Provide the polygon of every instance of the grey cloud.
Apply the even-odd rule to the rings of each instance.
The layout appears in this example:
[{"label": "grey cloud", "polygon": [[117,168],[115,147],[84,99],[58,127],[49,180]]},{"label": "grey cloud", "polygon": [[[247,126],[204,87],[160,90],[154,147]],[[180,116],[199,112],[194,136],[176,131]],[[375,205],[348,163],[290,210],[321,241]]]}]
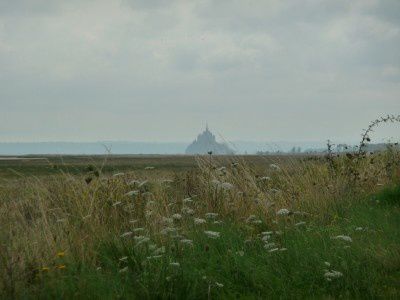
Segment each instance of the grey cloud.
[{"label": "grey cloud", "polygon": [[58,10],[60,2],[56,0],[57,1],[39,0],[4,0],[0,2],[0,16],[9,15],[13,16],[18,15],[46,14],[51,14]]},{"label": "grey cloud", "polygon": [[102,0],[68,1],[17,1],[0,2],[0,104],[0,139],[69,139],[190,140],[206,120],[227,139],[295,139],[358,138],[359,129],[379,114],[400,112],[398,98],[400,91],[400,43],[395,1],[322,1],[318,0],[290,1],[143,1],[123,0],[119,2]]},{"label": "grey cloud", "polygon": [[122,3],[125,4],[129,5],[132,9],[143,10],[150,10],[166,8],[172,5],[176,1],[170,0],[122,0]]},{"label": "grey cloud", "polygon": [[376,5],[372,7],[369,11],[369,14],[374,15],[385,21],[394,23],[395,24],[400,25],[400,1],[394,0],[386,0],[384,1],[376,1]]}]

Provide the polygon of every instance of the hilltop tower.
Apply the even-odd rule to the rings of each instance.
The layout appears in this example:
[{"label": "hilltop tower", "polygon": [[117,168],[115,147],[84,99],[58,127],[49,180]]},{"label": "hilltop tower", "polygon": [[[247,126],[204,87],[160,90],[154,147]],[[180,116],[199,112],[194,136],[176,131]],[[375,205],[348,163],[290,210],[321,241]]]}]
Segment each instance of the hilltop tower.
[{"label": "hilltop tower", "polygon": [[208,125],[207,123],[204,131],[198,135],[196,139],[188,146],[186,150],[186,154],[207,154],[211,150],[213,154],[222,155],[226,155],[235,153],[226,145],[222,143],[218,143],[215,136],[209,129]]}]

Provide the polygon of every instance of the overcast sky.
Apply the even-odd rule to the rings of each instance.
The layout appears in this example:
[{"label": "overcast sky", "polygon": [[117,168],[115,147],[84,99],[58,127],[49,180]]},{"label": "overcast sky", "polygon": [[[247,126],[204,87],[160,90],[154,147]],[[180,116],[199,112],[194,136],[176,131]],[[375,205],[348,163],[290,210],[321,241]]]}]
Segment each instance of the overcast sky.
[{"label": "overcast sky", "polygon": [[[400,113],[400,0],[291,0],[248,1],[204,0],[200,1],[134,0],[0,0],[0,141],[86,141],[109,140],[152,141],[191,141],[207,123],[214,132],[228,140],[342,140],[357,140],[361,130],[373,119],[387,113]],[[377,138],[400,137],[400,125],[383,127],[377,134]]]}]

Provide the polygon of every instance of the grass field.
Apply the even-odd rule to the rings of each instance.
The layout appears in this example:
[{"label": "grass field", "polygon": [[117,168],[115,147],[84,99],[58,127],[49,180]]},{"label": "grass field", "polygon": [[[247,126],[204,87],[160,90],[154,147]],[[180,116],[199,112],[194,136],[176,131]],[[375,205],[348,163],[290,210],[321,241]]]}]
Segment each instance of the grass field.
[{"label": "grass field", "polygon": [[326,298],[398,299],[400,295],[400,157],[397,151],[389,151],[361,157],[340,156],[332,158],[297,156],[234,157],[144,156],[47,157],[42,160],[0,160],[0,278],[1,296],[5,298],[130,299],[134,298],[157,299],[227,299],[238,298],[255,299],[278,298],[283,299]]},{"label": "grass field", "polygon": [[[138,172],[145,171],[146,167],[153,167],[158,172],[162,171],[169,173],[188,171],[197,167],[196,157],[185,155],[113,155],[75,156],[68,155],[64,156],[28,156],[12,157],[0,156],[0,179],[9,178],[18,178],[28,176],[56,175],[61,173],[78,174],[82,174],[86,173],[89,166],[93,166],[101,171],[105,174],[111,174],[115,172],[133,171]],[[285,162],[300,158],[307,159],[307,156],[300,154],[296,156],[283,155],[271,156],[258,156],[254,155],[238,156],[234,159],[243,159],[254,168],[261,169],[266,167],[273,162]],[[220,164],[227,165],[233,158],[222,156],[215,158]],[[151,172],[144,172],[149,174]]]}]

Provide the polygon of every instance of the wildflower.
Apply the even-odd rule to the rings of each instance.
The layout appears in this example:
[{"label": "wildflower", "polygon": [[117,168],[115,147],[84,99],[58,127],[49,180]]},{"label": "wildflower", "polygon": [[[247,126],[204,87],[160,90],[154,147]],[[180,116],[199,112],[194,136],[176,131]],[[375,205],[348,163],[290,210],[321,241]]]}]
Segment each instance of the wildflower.
[{"label": "wildflower", "polygon": [[127,237],[133,234],[131,231],[130,231],[123,233],[120,237],[122,238]]},{"label": "wildflower", "polygon": [[348,236],[344,235],[338,235],[338,236],[331,238],[333,239],[342,240],[348,242],[352,242],[352,238]]},{"label": "wildflower", "polygon": [[276,164],[270,164],[270,168],[276,171],[280,171],[282,169]]},{"label": "wildflower", "polygon": [[221,288],[225,286],[221,283],[217,282],[215,282],[215,285],[219,288]]},{"label": "wildflower", "polygon": [[254,215],[250,215],[246,220],[247,223],[254,222],[252,221],[256,220],[256,216]]},{"label": "wildflower", "polygon": [[291,213],[288,209],[284,208],[279,210],[275,213],[279,216],[287,216],[291,214]]},{"label": "wildflower", "polygon": [[261,232],[261,235],[264,235],[262,236],[267,235],[271,235],[274,233],[271,231],[264,231],[266,232]]},{"label": "wildflower", "polygon": [[191,197],[189,197],[184,199],[181,201],[184,203],[191,203],[193,201]]},{"label": "wildflower", "polygon": [[264,245],[264,248],[268,250],[276,246],[277,245],[273,242],[269,243],[267,241]]},{"label": "wildflower", "polygon": [[187,207],[183,207],[181,211],[182,211],[183,214],[193,215],[194,214],[194,210],[192,209]]},{"label": "wildflower", "polygon": [[65,269],[66,267],[66,265],[59,265],[55,268],[60,269]]},{"label": "wildflower", "polygon": [[42,266],[41,271],[46,272],[47,272],[51,269],[48,267],[43,267]]},{"label": "wildflower", "polygon": [[163,217],[162,220],[163,223],[166,224],[173,224],[173,219],[171,218]]},{"label": "wildflower", "polygon": [[150,256],[146,258],[150,260],[151,259],[156,259],[161,258],[164,256],[162,255],[152,255],[154,256]]},{"label": "wildflower", "polygon": [[133,203],[129,203],[131,204],[128,204],[123,207],[124,211],[129,212],[135,209],[135,205]]},{"label": "wildflower", "polygon": [[300,211],[296,211],[292,213],[295,215],[304,216],[306,216],[311,215],[309,213]]},{"label": "wildflower", "polygon": [[342,273],[338,271],[333,270],[331,271],[327,271],[324,273],[324,277],[329,281],[331,281],[333,279],[342,277],[343,275]]},{"label": "wildflower", "polygon": [[210,238],[216,239],[220,237],[220,232],[210,231],[204,231],[205,234]]},{"label": "wildflower", "polygon": [[218,213],[214,213],[210,212],[211,213],[207,213],[206,212],[205,217],[208,218],[212,219],[217,217],[218,215]]},{"label": "wildflower", "polygon": [[125,267],[119,270],[119,273],[123,273],[127,272],[129,268],[128,267],[128,266]]},{"label": "wildflower", "polygon": [[216,186],[217,187],[222,183],[218,180],[215,179],[211,181],[212,185]]},{"label": "wildflower", "polygon": [[165,183],[172,183],[175,181],[171,179],[163,179],[162,182]]},{"label": "wildflower", "polygon": [[183,244],[189,245],[193,245],[193,241],[189,239],[183,239],[179,241]]},{"label": "wildflower", "polygon": [[206,223],[206,220],[201,218],[194,218],[194,222],[197,226],[198,225]]},{"label": "wildflower", "polygon": [[174,233],[178,230],[174,227],[165,227],[165,228],[161,230],[161,233],[165,235],[166,234],[170,233]]},{"label": "wildflower", "polygon": [[226,182],[224,182],[220,184],[220,187],[225,190],[229,190],[233,189],[234,186],[230,183]]},{"label": "wildflower", "polygon": [[266,242],[272,237],[269,235],[265,235],[260,239],[264,242]]},{"label": "wildflower", "polygon": [[137,245],[139,245],[143,243],[145,243],[151,240],[149,239],[151,238],[149,238],[145,236],[135,236],[134,239],[137,243]]},{"label": "wildflower", "polygon": [[114,203],[113,202],[112,206],[115,207],[121,204],[123,202],[119,201],[118,201]]},{"label": "wildflower", "polygon": [[60,258],[65,256],[65,252],[63,251],[61,251],[57,253],[57,256],[60,257]]},{"label": "wildflower", "polygon": [[164,254],[165,252],[165,247],[163,246],[161,247],[156,249],[153,254],[156,255]]},{"label": "wildflower", "polygon": [[180,263],[178,262],[172,262],[171,261],[170,266],[176,267],[180,267]]},{"label": "wildflower", "polygon": [[150,241],[150,238],[146,237],[140,240],[136,243],[137,246],[148,242]]},{"label": "wildflower", "polygon": [[294,225],[296,226],[301,226],[306,224],[306,222],[299,222]]},{"label": "wildflower", "polygon": [[182,219],[182,215],[178,213],[174,214],[173,213],[172,218],[175,220],[181,220]]}]

